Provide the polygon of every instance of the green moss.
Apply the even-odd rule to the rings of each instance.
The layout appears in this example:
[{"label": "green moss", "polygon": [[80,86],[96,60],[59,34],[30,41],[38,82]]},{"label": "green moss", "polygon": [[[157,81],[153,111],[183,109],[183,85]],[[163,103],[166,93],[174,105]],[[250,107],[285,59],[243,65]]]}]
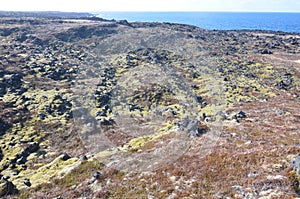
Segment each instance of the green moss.
[{"label": "green moss", "polygon": [[[28,173],[30,177],[30,181],[33,187],[37,186],[40,184],[50,182],[53,177],[62,177],[68,174],[69,173],[80,164],[80,161],[76,158],[72,158],[65,161],[60,157],[58,157],[48,164],[45,165],[41,167],[37,170],[32,172],[33,173]],[[28,172],[27,170],[26,173]]]},{"label": "green moss", "polygon": [[[69,172],[65,173],[63,176],[55,175],[52,177],[48,179],[49,178],[43,178],[44,182],[40,182],[35,186],[33,186],[29,189],[21,189],[19,197],[22,198],[27,198],[34,197],[33,193],[34,194],[39,191],[40,192],[48,192],[53,193],[54,188],[59,188],[58,192],[61,193],[62,191],[65,192],[69,192],[69,191],[73,192],[75,187],[81,184],[87,179],[88,179],[92,176],[95,171],[98,171],[103,169],[104,165],[100,163],[96,160],[94,159],[93,161],[89,160],[90,161],[77,161],[73,164],[70,164],[69,167],[72,168]],[[43,177],[42,173],[39,174]],[[70,165],[75,165],[73,166]]]},{"label": "green moss", "polygon": [[147,136],[143,137],[135,138],[129,141],[131,142],[128,143],[128,147],[130,147],[132,149],[140,148],[142,146],[150,140],[151,140],[151,136]]},{"label": "green moss", "polygon": [[165,126],[160,129],[158,133],[152,135],[135,138],[129,141],[129,143],[120,148],[124,150],[125,149],[135,150],[143,146],[147,143],[151,141],[157,140],[158,139],[173,132],[174,131],[176,127],[173,125],[169,123],[166,123]]},{"label": "green moss", "polygon": [[113,150],[105,150],[95,154],[90,158],[87,160],[92,162],[96,160],[100,160],[100,161],[118,152],[119,151],[117,148]]},{"label": "green moss", "polygon": [[231,64],[226,66],[225,71],[231,71],[229,72],[225,72],[228,76],[226,78],[230,80],[229,83],[225,82],[223,83],[226,88],[226,96],[228,104],[234,104],[243,101],[243,102],[257,100],[263,100],[277,96],[273,88],[277,77],[280,76],[271,65],[254,64],[248,65],[247,63],[231,62]]},{"label": "green moss", "polygon": [[19,197],[21,199],[26,199],[30,198],[31,193],[28,191],[23,190],[23,191],[20,192]]}]

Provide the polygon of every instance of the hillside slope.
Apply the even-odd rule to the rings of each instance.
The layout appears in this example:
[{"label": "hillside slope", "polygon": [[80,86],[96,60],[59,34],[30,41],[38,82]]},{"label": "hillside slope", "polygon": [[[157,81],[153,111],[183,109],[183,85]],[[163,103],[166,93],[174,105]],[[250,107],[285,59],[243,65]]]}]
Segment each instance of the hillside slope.
[{"label": "hillside slope", "polygon": [[0,195],[4,198],[226,198],[296,198],[300,192],[299,175],[300,105],[300,34],[265,31],[210,31],[187,25],[164,23],[129,23],[125,21],[112,21],[89,17],[37,17],[28,15],[15,17],[11,14],[1,17],[0,30],[0,168],[1,174]]}]

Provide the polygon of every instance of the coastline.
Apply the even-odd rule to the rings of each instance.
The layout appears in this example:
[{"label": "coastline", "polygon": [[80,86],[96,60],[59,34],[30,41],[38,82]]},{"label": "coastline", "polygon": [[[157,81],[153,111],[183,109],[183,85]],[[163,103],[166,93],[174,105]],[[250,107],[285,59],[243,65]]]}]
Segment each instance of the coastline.
[{"label": "coastline", "polygon": [[[130,22],[166,22],[186,24],[194,25],[201,28],[212,30],[261,30],[278,31],[294,33],[300,33],[300,29],[296,27],[300,27],[300,20],[295,20],[299,18],[300,13],[294,12],[98,12],[100,13],[94,12],[93,14],[104,18],[120,20],[125,19]],[[289,26],[291,27],[285,27],[285,25]],[[241,20],[241,22],[237,21]],[[285,20],[289,20],[288,22]]]}]

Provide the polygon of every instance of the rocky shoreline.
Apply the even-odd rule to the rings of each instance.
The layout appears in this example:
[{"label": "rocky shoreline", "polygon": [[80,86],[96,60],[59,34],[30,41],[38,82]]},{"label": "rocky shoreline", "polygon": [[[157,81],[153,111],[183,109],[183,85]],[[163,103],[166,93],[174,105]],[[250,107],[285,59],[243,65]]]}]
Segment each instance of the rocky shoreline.
[{"label": "rocky shoreline", "polygon": [[300,34],[266,31],[234,31],[206,30],[189,25],[165,23],[150,23],[107,20],[92,16],[87,13],[24,13],[0,12],[0,137],[0,169],[1,173],[0,196],[6,198],[195,198],[203,197],[216,198],[228,197],[241,198],[277,197],[297,197],[299,193],[299,138]]}]

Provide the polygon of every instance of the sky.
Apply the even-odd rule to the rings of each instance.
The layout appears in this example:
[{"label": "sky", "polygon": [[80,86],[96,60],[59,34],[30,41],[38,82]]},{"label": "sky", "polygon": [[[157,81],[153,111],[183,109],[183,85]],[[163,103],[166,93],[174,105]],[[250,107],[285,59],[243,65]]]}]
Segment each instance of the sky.
[{"label": "sky", "polygon": [[83,12],[110,11],[231,11],[254,12],[300,12],[300,0],[0,0],[0,10],[13,11],[60,11]]}]

